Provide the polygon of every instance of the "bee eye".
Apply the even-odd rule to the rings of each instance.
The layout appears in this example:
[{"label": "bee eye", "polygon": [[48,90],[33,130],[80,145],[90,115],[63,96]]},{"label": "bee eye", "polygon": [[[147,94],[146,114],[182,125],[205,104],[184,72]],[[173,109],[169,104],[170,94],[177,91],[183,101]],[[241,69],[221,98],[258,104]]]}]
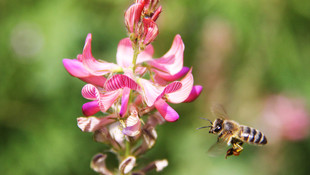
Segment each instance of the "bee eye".
[{"label": "bee eye", "polygon": [[214,131],[217,132],[219,132],[221,130],[221,126],[219,125],[217,125]]}]

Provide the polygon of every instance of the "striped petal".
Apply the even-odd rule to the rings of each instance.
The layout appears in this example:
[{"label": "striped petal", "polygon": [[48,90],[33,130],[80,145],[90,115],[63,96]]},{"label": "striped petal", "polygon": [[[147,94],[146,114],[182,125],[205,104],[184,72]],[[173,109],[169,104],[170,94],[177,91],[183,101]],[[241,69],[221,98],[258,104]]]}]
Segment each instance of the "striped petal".
[{"label": "striped petal", "polygon": [[78,127],[84,132],[94,132],[102,127],[115,121],[115,117],[114,115],[110,115],[110,116],[100,118],[94,117],[81,117],[77,118]]},{"label": "striped petal", "polygon": [[170,49],[163,57],[149,61],[149,64],[154,67],[168,73],[172,75],[176,74],[182,70],[183,66],[183,54],[185,47],[182,40],[180,35],[176,35],[174,39],[173,43]]},{"label": "striped petal", "polygon": [[186,100],[182,102],[191,102],[195,100],[196,100],[201,93],[203,88],[201,85],[195,85],[194,87],[193,85],[192,92],[191,90],[190,94]]},{"label": "striped petal", "polygon": [[153,106],[153,105],[156,100],[162,93],[164,89],[163,87],[158,87],[154,85],[151,81],[142,78],[137,81],[142,89],[142,95],[144,100],[148,106]]},{"label": "striped petal", "polygon": [[178,90],[182,87],[182,83],[177,81],[173,82],[166,86],[163,93],[166,93],[164,94],[168,93],[172,93]]},{"label": "striped petal", "polygon": [[[118,45],[116,57],[117,59],[117,64],[124,68],[131,67],[132,65],[133,53],[132,44],[129,38],[124,38],[126,39],[122,39]],[[152,55],[153,57],[154,50],[152,45],[148,45],[145,49],[145,50],[141,52],[138,56],[137,60],[137,64],[150,60],[152,60]]]},{"label": "striped petal", "polygon": [[172,75],[168,73],[160,71],[156,69],[152,69],[153,72],[155,72],[156,78],[158,77],[166,81],[174,81],[179,79],[186,75],[190,69],[189,67],[183,67],[180,72],[176,73],[177,74]]},{"label": "striped petal", "polygon": [[155,107],[166,121],[170,122],[174,122],[178,120],[179,118],[179,116],[177,112],[162,99],[160,99],[156,101],[154,105]]},{"label": "striped petal", "polygon": [[193,77],[191,69],[187,74],[180,82],[182,83],[182,87],[178,90],[174,92],[170,93],[168,93],[165,95],[168,101],[172,103],[180,103],[187,99],[187,98],[191,92],[193,87]]},{"label": "striped petal", "polygon": [[127,76],[126,75],[118,74],[116,75],[115,75],[106,81],[106,83],[104,87],[107,91],[112,91],[126,87],[131,88],[129,89],[137,90],[138,88],[138,84],[133,80]]},{"label": "striped petal", "polygon": [[102,112],[106,112],[112,105],[120,96],[122,92],[122,91],[120,88],[119,90],[107,92],[103,94],[100,94],[99,100],[98,101],[99,107]]},{"label": "striped petal", "polygon": [[127,108],[130,94],[130,88],[124,88],[123,91],[122,100],[121,98],[121,103],[120,116],[122,116],[127,112]]},{"label": "striped petal", "polygon": [[94,101],[88,102],[84,104],[83,103],[82,110],[83,114],[86,116],[91,116],[95,114],[100,111],[99,104],[98,106],[98,101],[96,100]]},{"label": "striped petal", "polygon": [[90,100],[97,100],[97,99],[99,96],[99,92],[97,88],[91,84],[86,84],[82,89],[82,91],[81,92],[83,97]]},{"label": "striped petal", "polygon": [[98,61],[92,56],[91,49],[91,45],[92,35],[89,33],[87,36],[85,43],[81,60],[88,71],[93,75],[97,76],[104,75],[111,72],[116,72],[121,70],[123,69],[119,66],[113,63],[110,63],[102,61]]}]

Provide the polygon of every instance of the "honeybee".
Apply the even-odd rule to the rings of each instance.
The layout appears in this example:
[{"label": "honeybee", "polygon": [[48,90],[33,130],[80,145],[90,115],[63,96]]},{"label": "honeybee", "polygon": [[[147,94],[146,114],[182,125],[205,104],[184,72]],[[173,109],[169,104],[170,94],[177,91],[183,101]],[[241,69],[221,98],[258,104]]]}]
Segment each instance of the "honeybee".
[{"label": "honeybee", "polygon": [[225,158],[232,155],[239,156],[243,150],[242,146],[244,142],[257,145],[263,145],[267,144],[267,139],[265,135],[260,131],[254,128],[249,127],[244,125],[240,125],[240,124],[232,120],[227,119],[228,115],[223,107],[219,105],[212,107],[213,114],[218,118],[214,120],[214,123],[210,120],[205,118],[200,118],[210,122],[212,124],[209,126],[204,126],[196,129],[210,128],[209,133],[218,135],[217,141],[214,145],[210,147],[209,151],[208,151],[210,155],[214,155],[218,153],[221,148],[232,145],[232,147],[227,150]]}]

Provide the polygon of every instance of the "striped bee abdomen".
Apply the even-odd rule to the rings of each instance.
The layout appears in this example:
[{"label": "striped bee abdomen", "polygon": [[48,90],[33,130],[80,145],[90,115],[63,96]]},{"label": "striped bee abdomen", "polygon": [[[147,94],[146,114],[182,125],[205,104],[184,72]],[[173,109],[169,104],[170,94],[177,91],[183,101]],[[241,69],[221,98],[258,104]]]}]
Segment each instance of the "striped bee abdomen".
[{"label": "striped bee abdomen", "polygon": [[255,144],[266,144],[267,142],[267,140],[264,134],[258,130],[247,126],[239,126],[241,127],[238,135],[242,141]]}]

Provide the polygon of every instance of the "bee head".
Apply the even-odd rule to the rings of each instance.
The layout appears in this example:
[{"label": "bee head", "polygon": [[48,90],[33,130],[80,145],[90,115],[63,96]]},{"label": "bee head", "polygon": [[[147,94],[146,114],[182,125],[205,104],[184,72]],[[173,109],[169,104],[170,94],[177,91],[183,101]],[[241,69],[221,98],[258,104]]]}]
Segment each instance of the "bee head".
[{"label": "bee head", "polygon": [[213,133],[216,134],[220,132],[222,130],[223,126],[223,119],[218,118],[218,119],[215,120],[210,128],[209,133]]}]

